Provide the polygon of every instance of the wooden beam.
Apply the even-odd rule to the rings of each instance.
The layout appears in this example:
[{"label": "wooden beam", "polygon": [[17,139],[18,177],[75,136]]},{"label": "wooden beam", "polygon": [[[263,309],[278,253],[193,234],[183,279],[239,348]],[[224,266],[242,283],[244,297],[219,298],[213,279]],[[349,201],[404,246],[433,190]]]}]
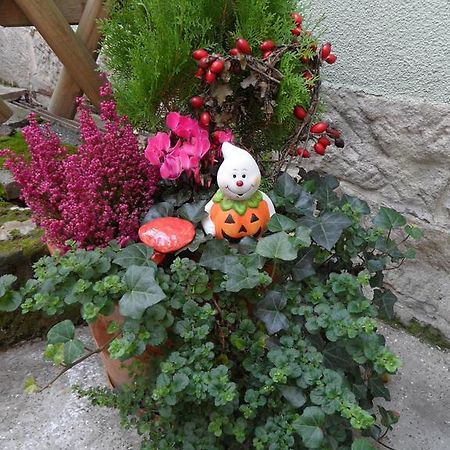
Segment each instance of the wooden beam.
[{"label": "wooden beam", "polygon": [[13,112],[2,98],[0,98],[0,124],[6,122],[13,114]]},{"label": "wooden beam", "polygon": [[[27,26],[33,25],[20,8],[16,5],[15,0],[0,0],[0,26],[10,27]],[[55,3],[62,13],[66,20],[70,24],[78,24],[82,15],[82,13],[87,2],[87,0],[55,0]]]},{"label": "wooden beam", "polygon": [[46,41],[77,83],[89,98],[95,107],[99,108],[100,102],[99,89],[101,85],[101,80],[96,70],[97,66],[91,54],[81,40],[74,32],[65,19],[61,12],[55,4],[53,0],[15,0],[17,4],[26,15]]},{"label": "wooden beam", "polygon": [[[71,76],[67,69],[63,67],[49,104],[49,111],[55,115],[67,118],[73,118],[76,110],[76,98],[82,94],[82,91],[78,85]],[[106,17],[106,12],[103,6],[103,0],[88,0],[76,32],[76,34],[84,43],[87,49],[92,53],[94,58],[96,58],[98,49],[100,44],[100,35],[98,27],[97,20]]]}]

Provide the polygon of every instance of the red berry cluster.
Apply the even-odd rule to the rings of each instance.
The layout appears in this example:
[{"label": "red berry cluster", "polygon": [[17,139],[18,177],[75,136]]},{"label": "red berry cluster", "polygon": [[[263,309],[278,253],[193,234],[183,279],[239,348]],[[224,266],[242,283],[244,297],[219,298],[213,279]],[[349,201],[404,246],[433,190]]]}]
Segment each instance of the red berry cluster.
[{"label": "red berry cluster", "polygon": [[291,14],[292,19],[293,19],[295,24],[295,28],[292,29],[291,32],[294,36],[298,36],[301,34],[302,30],[302,20],[303,22],[302,16],[297,12],[295,12]]},{"label": "red berry cluster", "polygon": [[331,53],[332,49],[332,47],[331,43],[327,42],[322,45],[322,46],[320,50],[320,56],[321,60],[326,62],[329,64],[333,64],[336,62],[337,58],[336,54]]},{"label": "red berry cluster", "polygon": [[[344,148],[344,142],[341,136],[341,132],[336,129],[331,127],[327,122],[322,121],[316,123],[311,126],[309,130],[315,143],[313,146],[315,152],[322,156],[326,153],[326,149],[334,140],[334,145],[339,148]],[[308,158],[312,155],[309,150],[303,147],[299,147],[297,150],[297,155],[304,158]]]},{"label": "red berry cluster", "polygon": [[[237,95],[241,102],[245,96],[234,91],[237,86],[252,84],[254,93],[261,93],[262,110],[268,111],[268,121],[273,110],[272,106],[282,75],[276,67],[285,52],[304,48],[302,37],[306,39],[308,50],[302,53],[300,70],[311,93],[309,105],[298,105],[294,107],[293,114],[299,122],[294,133],[281,152],[282,156],[295,155],[305,158],[311,157],[312,149],[308,151],[306,143],[312,141],[314,152],[320,155],[324,155],[328,146],[333,143],[337,147],[344,148],[344,142],[340,136],[340,132],[325,122],[314,123],[318,101],[320,82],[320,70],[323,63],[333,64],[337,58],[332,52],[331,42],[324,42],[318,51],[315,39],[311,39],[311,32],[302,28],[303,17],[297,12],[293,12],[291,16],[295,26],[292,30],[293,38],[289,44],[278,44],[269,38],[259,45],[260,53],[252,54],[252,49],[248,41],[242,37],[237,38],[234,47],[229,50],[228,55],[222,55],[218,53],[210,53],[202,48],[195,50],[192,55],[198,66],[195,76],[202,81],[202,94],[192,97],[190,101],[192,107],[197,111],[200,124],[211,132],[212,141],[214,142],[214,134],[226,129],[230,117],[237,121],[242,110],[238,102],[233,101],[233,95]],[[229,83],[232,76],[242,73],[243,79],[239,85]],[[251,71],[253,79],[249,77],[246,71]],[[259,86],[263,87],[259,92]],[[303,142],[303,146],[298,145]]]}]

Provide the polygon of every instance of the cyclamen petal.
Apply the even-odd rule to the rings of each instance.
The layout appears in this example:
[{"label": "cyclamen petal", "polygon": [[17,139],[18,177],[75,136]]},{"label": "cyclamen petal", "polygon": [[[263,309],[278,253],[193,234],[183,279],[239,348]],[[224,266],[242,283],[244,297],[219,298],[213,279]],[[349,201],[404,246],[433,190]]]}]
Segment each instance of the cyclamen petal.
[{"label": "cyclamen petal", "polygon": [[165,179],[174,180],[178,178],[181,174],[183,170],[181,163],[179,158],[175,157],[171,154],[165,158],[165,160],[160,168],[160,173],[162,178]]},{"label": "cyclamen petal", "polygon": [[170,138],[168,134],[162,132],[158,132],[153,138],[149,138],[145,152],[145,156],[150,162],[153,165],[159,166],[161,164],[161,160],[167,152],[170,147]]}]

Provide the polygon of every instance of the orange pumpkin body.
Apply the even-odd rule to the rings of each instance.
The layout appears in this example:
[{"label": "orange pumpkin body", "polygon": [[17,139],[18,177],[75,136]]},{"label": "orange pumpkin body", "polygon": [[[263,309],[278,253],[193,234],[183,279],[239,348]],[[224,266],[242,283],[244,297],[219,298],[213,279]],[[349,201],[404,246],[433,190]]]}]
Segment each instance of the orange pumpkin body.
[{"label": "orange pumpkin body", "polygon": [[241,215],[233,209],[223,210],[219,203],[215,203],[210,210],[210,217],[215,226],[215,238],[220,239],[226,238],[231,241],[238,241],[247,236],[259,237],[266,229],[270,219],[270,215],[267,201],[261,200],[256,208],[248,207],[243,215]]}]

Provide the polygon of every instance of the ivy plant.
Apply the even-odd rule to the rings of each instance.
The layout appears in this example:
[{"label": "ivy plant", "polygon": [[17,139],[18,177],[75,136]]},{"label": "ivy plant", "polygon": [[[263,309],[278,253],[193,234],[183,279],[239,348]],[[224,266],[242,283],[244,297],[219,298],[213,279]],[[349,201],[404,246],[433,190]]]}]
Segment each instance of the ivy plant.
[{"label": "ivy plant", "polygon": [[[379,318],[393,318],[396,296],[383,285],[384,271],[398,266],[414,255],[406,248],[407,240],[421,238],[422,232],[394,210],[384,207],[372,215],[366,202],[337,192],[338,182],[334,177],[302,172],[300,182],[285,173],[277,180],[270,195],[277,209],[262,239],[245,238],[238,245],[209,238],[199,227],[193,242],[157,267],[151,260],[152,250],[137,242],[121,249],[114,241],[105,249],[83,250],[73,247],[66,254],[43,258],[35,264],[35,277],[18,290],[12,290],[14,278],[8,275],[0,278],[0,309],[9,311],[19,306],[24,313],[41,309],[51,315],[60,313],[71,304],[78,304],[84,319],[89,323],[112,312],[117,303],[124,320],[122,324],[111,322],[108,330],[112,338],[106,345],[112,358],[123,360],[143,353],[147,346],[159,346],[161,354],[152,356],[152,371],[137,371],[132,383],[115,390],[77,387],[77,391],[98,405],[118,408],[124,425],[136,427],[143,439],[142,448],[146,450],[304,449],[371,450],[370,439],[378,439],[397,422],[397,414],[384,408],[374,409],[374,398],[391,399],[385,377],[397,371],[401,364],[377,331]],[[62,366],[64,371],[102,349],[89,350],[77,336],[73,323],[67,320],[54,326],[48,333],[45,357]],[[144,220],[168,214],[185,217],[197,223],[201,220],[200,205],[167,198],[164,203],[152,207]],[[40,389],[28,379],[27,391]]]}]

